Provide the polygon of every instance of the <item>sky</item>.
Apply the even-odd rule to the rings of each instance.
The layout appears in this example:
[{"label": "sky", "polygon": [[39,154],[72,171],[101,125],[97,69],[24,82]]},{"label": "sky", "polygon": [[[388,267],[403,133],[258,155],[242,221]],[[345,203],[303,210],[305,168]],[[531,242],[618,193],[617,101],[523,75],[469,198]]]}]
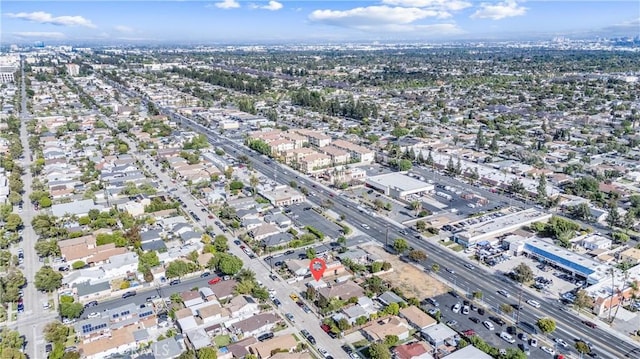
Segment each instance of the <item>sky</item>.
[{"label": "sky", "polygon": [[584,38],[640,35],[640,0],[616,1],[490,0],[386,0],[367,1],[317,0],[295,1],[278,0],[154,1],[81,1],[4,1],[0,1],[0,43],[5,44],[37,41],[70,43],[86,41],[114,42],[209,43],[255,43],[381,41],[427,41],[549,39],[555,37]]}]

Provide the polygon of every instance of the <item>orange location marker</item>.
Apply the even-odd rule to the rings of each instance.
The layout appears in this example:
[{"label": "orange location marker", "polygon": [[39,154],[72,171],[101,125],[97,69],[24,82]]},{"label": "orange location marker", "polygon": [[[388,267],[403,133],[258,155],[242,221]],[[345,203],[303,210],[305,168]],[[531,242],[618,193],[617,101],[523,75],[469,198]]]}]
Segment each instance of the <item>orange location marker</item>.
[{"label": "orange location marker", "polygon": [[322,277],[326,269],[326,264],[324,260],[320,258],[316,258],[312,260],[311,261],[309,266],[310,272],[311,270],[312,275],[316,281],[319,281]]}]

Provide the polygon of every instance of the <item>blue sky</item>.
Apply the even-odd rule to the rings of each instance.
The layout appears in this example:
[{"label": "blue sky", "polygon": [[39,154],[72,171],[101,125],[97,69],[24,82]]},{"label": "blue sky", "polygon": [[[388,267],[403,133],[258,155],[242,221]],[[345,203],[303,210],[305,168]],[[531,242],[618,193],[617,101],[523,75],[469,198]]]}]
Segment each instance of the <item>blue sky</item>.
[{"label": "blue sky", "polygon": [[211,1],[2,1],[0,25],[1,43],[44,41],[68,42],[94,40],[118,42],[126,41],[201,42],[251,42],[391,40],[414,40],[439,41],[477,39],[510,39],[549,38],[556,36],[581,37],[631,35],[640,35],[640,1],[591,1],[445,0],[303,1],[269,0],[258,1],[240,0],[218,0]]}]

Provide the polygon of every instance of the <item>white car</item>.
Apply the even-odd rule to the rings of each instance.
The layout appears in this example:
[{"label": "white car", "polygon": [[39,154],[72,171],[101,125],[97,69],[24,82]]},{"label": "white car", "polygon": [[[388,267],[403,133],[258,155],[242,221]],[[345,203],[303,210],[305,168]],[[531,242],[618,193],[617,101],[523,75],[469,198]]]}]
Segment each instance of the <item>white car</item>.
[{"label": "white car", "polygon": [[455,313],[459,313],[459,312],[461,308],[461,307],[460,303],[456,303],[452,308],[452,312]]},{"label": "white car", "polygon": [[97,318],[101,316],[101,314],[97,312],[93,312],[89,314],[88,317],[89,318]]},{"label": "white car", "polygon": [[465,305],[462,310],[462,314],[467,315],[468,315],[470,311],[470,307],[467,305]]},{"label": "white car", "polygon": [[542,346],[541,349],[543,351],[551,355],[555,355],[555,350],[551,348],[546,346]]},{"label": "white car", "polygon": [[483,324],[488,330],[492,331],[494,330],[494,326],[493,323],[492,323],[488,321],[484,321]]},{"label": "white car", "polygon": [[542,305],[538,302],[532,299],[529,300],[528,299],[526,303],[530,305],[535,308],[540,308],[541,306]]},{"label": "white car", "polygon": [[362,223],[361,226],[365,229],[369,230],[370,229],[369,225],[368,225],[364,223]]},{"label": "white car", "polygon": [[533,338],[530,341],[530,346],[532,347],[536,347],[538,346],[538,342],[537,339]]},{"label": "white car", "polygon": [[498,290],[497,293],[505,297],[509,298],[510,296],[511,295],[504,290]]},{"label": "white car", "polygon": [[564,341],[564,340],[560,338],[556,338],[554,341],[560,346],[564,348],[566,348],[568,347],[568,343]]},{"label": "white car", "polygon": [[500,337],[501,338],[511,344],[515,343],[515,340],[512,335],[509,334],[505,332],[501,332]]}]

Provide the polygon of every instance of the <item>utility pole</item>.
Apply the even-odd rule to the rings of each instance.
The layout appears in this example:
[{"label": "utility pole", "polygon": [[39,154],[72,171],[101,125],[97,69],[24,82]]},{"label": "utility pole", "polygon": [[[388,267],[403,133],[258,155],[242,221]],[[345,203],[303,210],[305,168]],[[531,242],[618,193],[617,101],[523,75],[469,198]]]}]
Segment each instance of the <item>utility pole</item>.
[{"label": "utility pole", "polygon": [[520,283],[520,288],[518,301],[518,305],[516,319],[516,334],[519,321],[520,312],[521,308],[521,304],[523,287],[522,283]]}]

